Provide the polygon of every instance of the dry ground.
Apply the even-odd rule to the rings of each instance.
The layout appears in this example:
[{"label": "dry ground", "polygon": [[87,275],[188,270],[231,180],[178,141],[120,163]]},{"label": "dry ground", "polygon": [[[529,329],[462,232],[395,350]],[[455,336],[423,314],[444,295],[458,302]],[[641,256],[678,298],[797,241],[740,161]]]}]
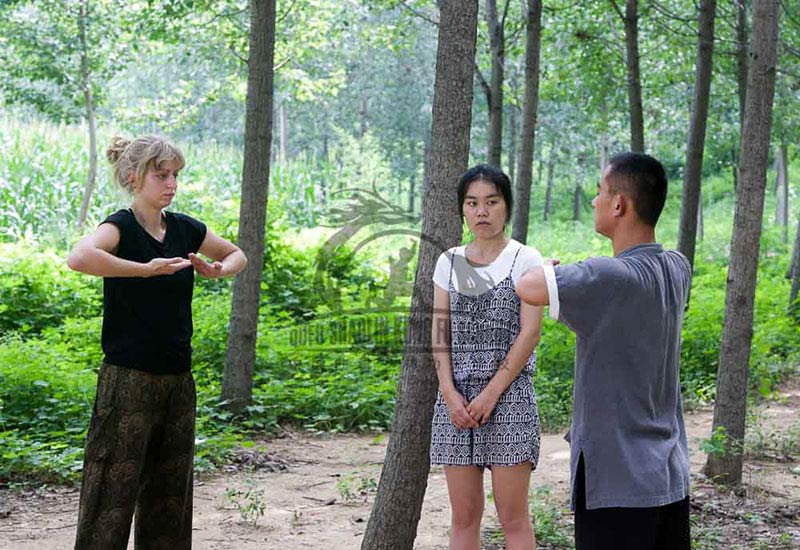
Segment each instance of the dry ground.
[{"label": "dry ground", "polygon": [[[254,449],[240,451],[239,463],[197,481],[195,489],[194,548],[201,550],[223,549],[252,550],[347,549],[359,547],[365,529],[386,446],[386,438],[381,435],[318,435],[290,432],[283,437],[266,441]],[[734,493],[719,489],[698,473],[705,459],[699,445],[710,433],[711,411],[706,408],[686,415],[692,458],[693,485],[692,508],[698,519],[693,529],[697,549],[800,548],[800,420],[800,384],[794,382],[785,387],[781,399],[769,402],[758,411],[758,430],[751,430],[759,444],[758,453],[747,460],[743,487]],[[78,490],[68,487],[45,487],[32,490],[0,491],[0,549],[27,550],[58,550],[72,548],[77,512]],[[447,549],[449,512],[444,476],[440,468],[434,468],[430,475],[416,545],[418,549]],[[557,507],[564,509],[568,496],[568,447],[559,433],[543,436],[541,461],[532,478],[532,491],[547,486]],[[490,533],[497,524],[494,508],[488,502],[484,533]],[[503,547],[496,541],[484,543],[488,549]],[[246,521],[255,517],[255,525]]]}]

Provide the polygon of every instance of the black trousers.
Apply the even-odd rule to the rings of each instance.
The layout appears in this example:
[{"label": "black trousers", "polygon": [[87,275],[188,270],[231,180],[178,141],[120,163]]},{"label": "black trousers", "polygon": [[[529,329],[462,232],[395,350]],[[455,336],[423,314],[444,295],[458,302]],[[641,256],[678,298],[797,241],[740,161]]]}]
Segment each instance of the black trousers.
[{"label": "black trousers", "polygon": [[175,375],[156,375],[125,368],[103,364],[98,375],[97,395],[87,437],[75,550],[125,550],[128,546],[132,517],[136,515],[134,545],[136,550],[190,550],[191,540],[195,406],[195,386],[191,372]]},{"label": "black trousers", "polygon": [[606,508],[587,510],[585,494],[585,470],[581,454],[576,477],[575,538],[576,550],[690,550],[689,497],[664,506],[644,508]]}]

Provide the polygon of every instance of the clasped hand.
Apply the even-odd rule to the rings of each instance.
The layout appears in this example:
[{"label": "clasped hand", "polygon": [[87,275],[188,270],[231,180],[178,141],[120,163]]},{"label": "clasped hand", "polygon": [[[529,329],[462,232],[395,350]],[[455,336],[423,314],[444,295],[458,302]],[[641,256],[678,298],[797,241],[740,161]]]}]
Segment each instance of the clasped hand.
[{"label": "clasped hand", "polygon": [[498,397],[489,388],[485,388],[474,400],[468,402],[465,397],[455,390],[450,394],[445,396],[445,400],[450,416],[451,421],[455,427],[461,429],[476,428],[486,423],[491,415],[496,405]]},{"label": "clasped hand", "polygon": [[207,278],[216,278],[222,276],[222,263],[218,261],[212,262],[207,262],[193,253],[188,253],[188,259],[179,257],[169,258],[155,258],[146,264],[148,270],[145,277],[151,277],[165,275],[171,275],[179,271],[189,267],[194,267],[195,271],[200,275]]}]

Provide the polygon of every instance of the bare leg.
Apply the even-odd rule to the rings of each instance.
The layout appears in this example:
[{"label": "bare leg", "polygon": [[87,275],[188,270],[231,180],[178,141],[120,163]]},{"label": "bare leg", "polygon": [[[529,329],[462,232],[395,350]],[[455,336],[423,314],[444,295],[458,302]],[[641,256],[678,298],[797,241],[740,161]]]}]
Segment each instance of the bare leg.
[{"label": "bare leg", "polygon": [[483,473],[481,469],[475,466],[445,466],[444,470],[446,477],[451,507],[451,533],[450,550],[480,550],[480,526],[484,505],[483,482]]},{"label": "bare leg", "polygon": [[528,497],[531,469],[530,461],[514,466],[493,466],[491,471],[494,496],[498,515],[504,534],[507,550],[534,550],[537,546],[529,514],[529,504]]}]

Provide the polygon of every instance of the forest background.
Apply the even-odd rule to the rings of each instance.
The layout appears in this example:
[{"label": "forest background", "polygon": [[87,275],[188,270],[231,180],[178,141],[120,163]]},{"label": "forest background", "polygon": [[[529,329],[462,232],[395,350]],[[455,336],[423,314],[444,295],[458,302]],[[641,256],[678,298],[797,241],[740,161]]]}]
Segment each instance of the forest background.
[{"label": "forest background", "polygon": [[[252,436],[291,425],[318,431],[379,430],[391,426],[415,272],[427,178],[439,11],[430,0],[289,0],[278,2],[275,33],[272,157],[252,397],[244,410],[232,412],[221,395],[232,282],[198,280],[194,303],[194,370],[198,388],[197,469],[207,471],[225,462],[236,447],[252,445]],[[113,134],[166,133],[184,149],[187,159],[174,209],[197,217],[231,241],[237,239],[244,151],[250,15],[246,1],[6,0],[0,3],[0,483],[75,480],[82,466],[83,444],[100,358],[102,281],[68,271],[63,258],[75,240],[128,201],[112,184],[101,152]],[[526,242],[562,263],[611,252],[609,243],[593,232],[590,203],[608,155],[631,148],[625,20],[622,1],[546,2],[542,13],[537,121]],[[752,5],[739,0],[717,4],[713,70],[703,162],[692,299],[683,331],[682,388],[688,407],[714,402],[731,250],[743,107],[742,50],[746,55]],[[796,141],[800,127],[800,8],[782,1],[770,153],[749,366],[749,399],[768,398],[794,368],[800,348],[799,322],[789,306],[800,171]],[[677,247],[697,54],[697,4],[691,0],[663,1],[638,1],[638,38],[645,150],[665,162],[671,188],[657,236],[667,247]],[[516,179],[525,84],[526,2],[480,2],[469,163],[486,162],[500,151],[499,164]],[[535,382],[543,424],[550,430],[569,424],[575,339],[563,326],[545,320]],[[498,89],[491,72],[501,50],[504,76]],[[496,140],[498,100],[501,138]]]}]

